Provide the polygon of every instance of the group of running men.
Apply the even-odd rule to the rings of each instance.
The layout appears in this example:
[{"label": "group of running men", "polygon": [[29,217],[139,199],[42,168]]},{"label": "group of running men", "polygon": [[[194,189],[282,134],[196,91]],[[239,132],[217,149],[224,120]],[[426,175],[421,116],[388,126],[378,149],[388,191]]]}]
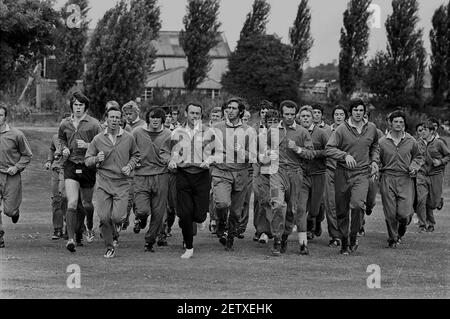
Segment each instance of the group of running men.
[{"label": "group of running men", "polygon": [[[167,110],[157,107],[151,108],[141,120],[139,107],[133,100],[122,107],[112,100],[106,104],[104,124],[88,115],[89,99],[78,91],[70,99],[71,115],[62,121],[57,135],[53,137],[48,159],[44,167],[52,170],[53,239],[67,238],[66,248],[73,253],[83,242],[83,234],[89,243],[95,238],[93,218],[94,209],[100,220],[100,234],[106,245],[105,259],[115,257],[120,232],[129,226],[130,212],[135,212],[133,232],[138,233],[148,225],[145,241],[145,252],[155,252],[154,246],[165,246],[177,215],[185,249],[182,259],[193,257],[193,239],[197,231],[197,224],[205,223],[209,211],[211,231],[227,251],[232,251],[235,238],[244,238],[248,223],[253,192],[253,223],[256,231],[254,240],[266,245],[273,238],[272,254],[278,256],[288,251],[288,237],[297,230],[300,255],[309,255],[308,241],[322,234],[322,223],[326,217],[331,247],[340,247],[340,254],[349,255],[357,250],[360,236],[364,235],[365,215],[370,215],[375,205],[376,193],[380,190],[388,234],[388,248],[395,248],[402,240],[415,212],[418,218],[419,232],[433,232],[436,224],[432,210],[442,208],[442,192],[445,166],[450,160],[450,152],[444,140],[439,137],[437,121],[427,121],[418,125],[416,139],[406,132],[407,118],[403,111],[393,111],[387,118],[388,128],[384,135],[368,118],[367,104],[361,100],[350,101],[348,109],[339,105],[332,110],[333,125],[324,123],[324,111],[321,105],[298,107],[294,101],[284,101],[277,107],[266,99],[258,105],[260,122],[253,126],[249,126],[249,106],[243,98],[234,97],[225,102],[223,106],[211,110],[208,122],[203,123],[204,106],[197,102],[188,103],[184,109],[185,124],[178,123],[181,110]],[[20,174],[30,162],[32,154],[24,134],[6,124],[7,107],[0,105],[0,189],[4,213],[17,223],[21,196]],[[4,247],[3,232],[0,218],[0,247]],[[95,209],[92,201],[94,190],[97,196]]]}]

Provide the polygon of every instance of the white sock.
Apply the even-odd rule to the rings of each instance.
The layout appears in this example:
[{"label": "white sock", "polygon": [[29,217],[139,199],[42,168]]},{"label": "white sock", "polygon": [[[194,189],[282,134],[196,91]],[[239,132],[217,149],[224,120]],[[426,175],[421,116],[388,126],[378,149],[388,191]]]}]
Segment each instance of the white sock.
[{"label": "white sock", "polygon": [[180,257],[183,259],[191,259],[189,258],[193,257],[194,251],[193,247],[192,249],[186,249],[185,253]]},{"label": "white sock", "polygon": [[305,232],[299,232],[298,235],[298,237],[300,245],[304,245],[307,246],[307,233]]}]

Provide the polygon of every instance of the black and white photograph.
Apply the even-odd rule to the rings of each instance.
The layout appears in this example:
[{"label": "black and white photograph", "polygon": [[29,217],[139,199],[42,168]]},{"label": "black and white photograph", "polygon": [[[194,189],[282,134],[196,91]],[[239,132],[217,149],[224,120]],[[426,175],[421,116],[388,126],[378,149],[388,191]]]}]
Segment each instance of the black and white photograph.
[{"label": "black and white photograph", "polygon": [[152,308],[171,316],[215,317],[234,316],[277,317],[300,300],[351,300],[450,299],[450,3],[445,0],[0,0],[0,299],[149,300]]}]

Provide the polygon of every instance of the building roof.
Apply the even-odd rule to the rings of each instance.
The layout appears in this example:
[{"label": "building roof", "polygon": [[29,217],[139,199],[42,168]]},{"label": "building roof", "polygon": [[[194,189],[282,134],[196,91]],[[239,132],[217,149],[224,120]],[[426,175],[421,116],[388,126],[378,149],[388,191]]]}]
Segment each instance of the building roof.
[{"label": "building roof", "polygon": [[[157,51],[157,56],[166,57],[185,57],[184,51],[179,42],[180,31],[160,31],[158,39],[151,42]],[[228,58],[231,53],[228,43],[223,33],[218,33],[217,36],[218,43],[209,53],[211,57],[216,58]]]},{"label": "building roof", "polygon": [[[183,74],[187,67],[178,67],[166,70],[162,70],[151,74],[147,77],[146,87],[157,88],[180,89],[185,89],[183,78]],[[208,77],[196,88],[199,89],[214,89],[219,90],[223,87],[219,82]]]}]

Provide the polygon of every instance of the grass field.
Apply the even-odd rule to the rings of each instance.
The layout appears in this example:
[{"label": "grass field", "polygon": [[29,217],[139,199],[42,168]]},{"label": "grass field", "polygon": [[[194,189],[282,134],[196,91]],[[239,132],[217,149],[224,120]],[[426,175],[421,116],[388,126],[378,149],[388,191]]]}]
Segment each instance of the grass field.
[{"label": "grass field", "polygon": [[[436,213],[437,228],[435,233],[418,234],[416,225],[411,226],[402,245],[396,250],[386,249],[386,232],[380,199],[372,216],[367,219],[366,232],[357,254],[348,257],[340,256],[338,250],[327,247],[328,239],[326,232],[319,238],[310,243],[311,256],[298,256],[295,238],[290,239],[288,253],[278,259],[270,255],[270,245],[261,245],[251,240],[254,231],[251,220],[245,239],[235,242],[235,252],[227,254],[215,237],[206,230],[199,233],[195,240],[195,255],[192,260],[184,261],[180,259],[182,239],[180,229],[175,227],[174,236],[169,239],[169,247],[159,249],[153,254],[143,253],[144,234],[135,235],[131,229],[121,234],[121,242],[115,259],[107,260],[103,259],[104,245],[97,235],[95,242],[79,248],[73,255],[68,252],[63,241],[51,241],[51,221],[49,185],[51,176],[41,169],[51,135],[50,131],[24,131],[32,144],[35,156],[33,162],[23,175],[23,191],[24,197],[19,224],[12,225],[10,218],[2,216],[6,231],[5,239],[7,248],[0,250],[0,298],[136,298],[173,299],[258,298],[266,299],[283,298],[450,298],[450,188],[445,189],[446,207]],[[368,276],[367,267],[373,263],[381,267],[381,289],[368,289],[366,282]],[[69,289],[65,283],[69,275],[66,270],[72,263],[81,267],[81,289]]]}]

